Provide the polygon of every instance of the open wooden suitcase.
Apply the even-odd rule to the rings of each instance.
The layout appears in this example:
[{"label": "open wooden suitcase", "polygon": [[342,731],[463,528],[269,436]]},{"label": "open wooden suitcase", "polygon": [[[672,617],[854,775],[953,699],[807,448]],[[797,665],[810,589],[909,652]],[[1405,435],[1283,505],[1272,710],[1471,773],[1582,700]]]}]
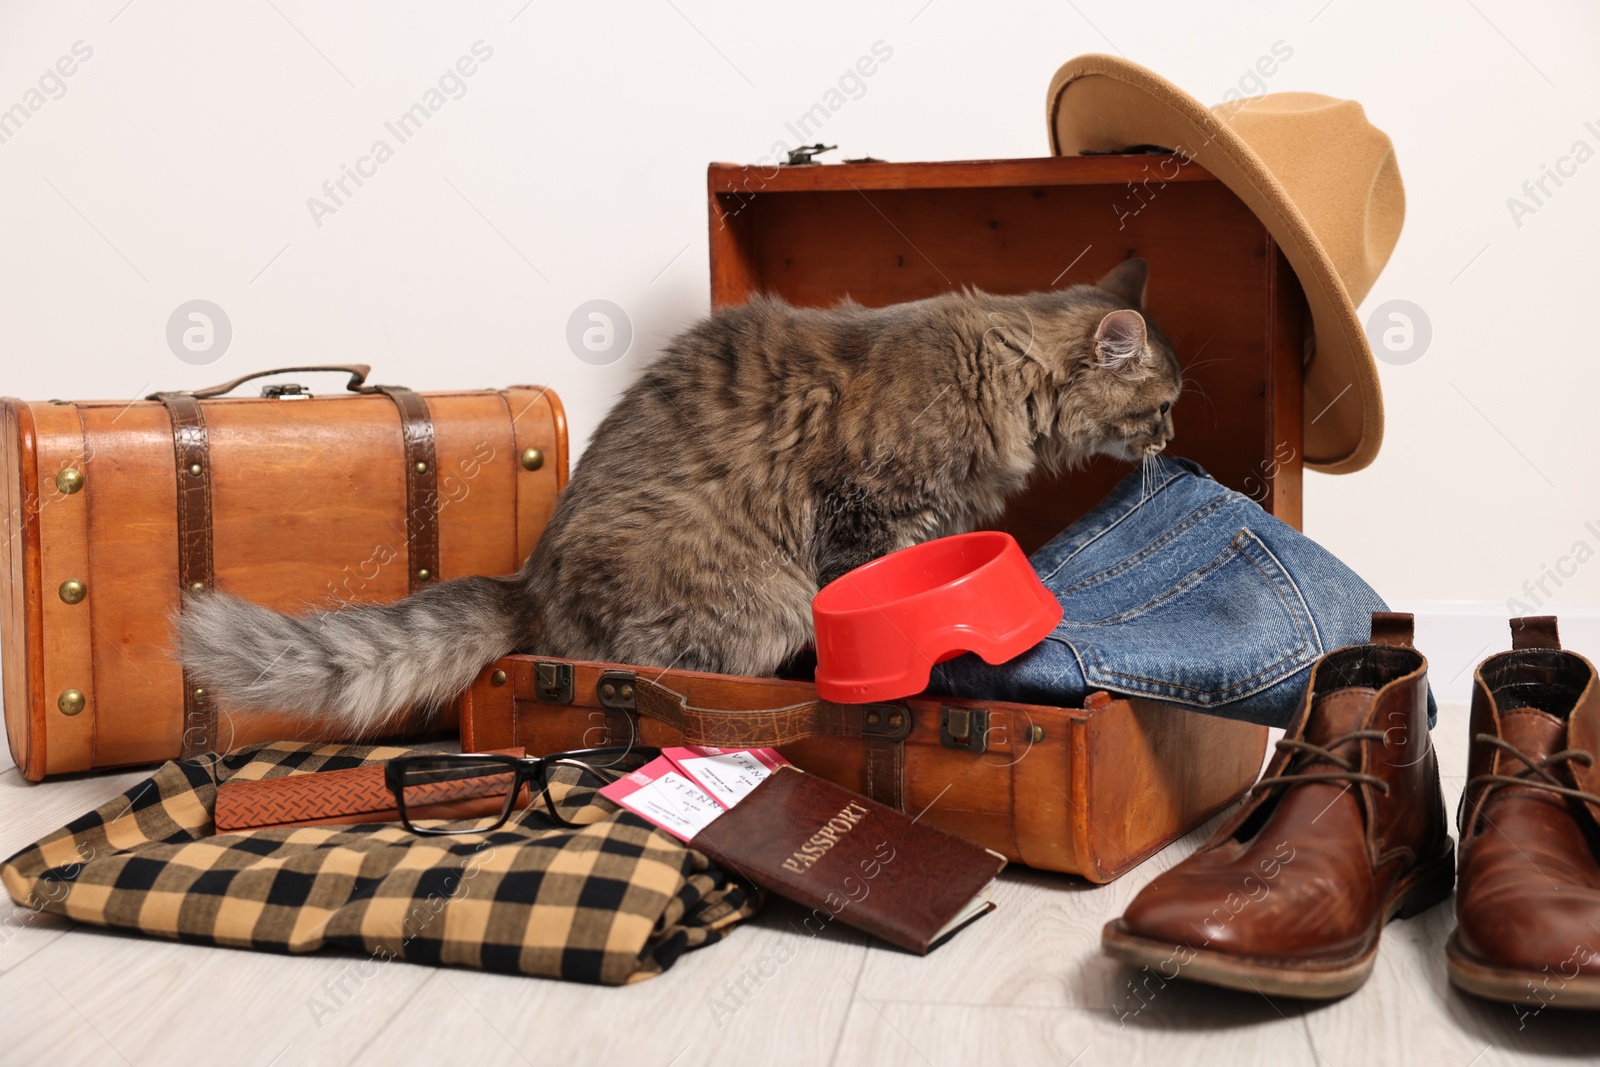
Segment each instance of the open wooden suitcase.
[{"label": "open wooden suitcase", "polygon": [[1093,694],[1082,709],[934,698],[849,706],[820,701],[811,683],[520,656],[505,657],[485,672],[461,700],[462,747],[473,752],[521,747],[533,754],[635,742],[658,747],[686,743],[726,747],[775,746],[796,765],[1036,868],[1076,874],[1096,883],[1110,881],[1239,796],[1258,775],[1265,749],[1266,729],[1153,703]]},{"label": "open wooden suitcase", "polygon": [[[1131,254],[1151,262],[1148,308],[1174,341],[1190,385],[1175,411],[1176,451],[1293,525],[1299,525],[1305,304],[1298,281],[1262,224],[1229,190],[1195,164],[1161,167],[1164,157],[1133,155],[918,164],[869,163],[761,168],[716,164],[709,169],[712,301],[720,308],[765,291],[800,305],[826,306],[846,296],[871,306],[921,298],[964,285],[1006,294],[1092,281]],[[819,701],[811,684],[513,655],[487,669],[461,702],[463,742],[471,751],[520,746],[536,754],[636,739],[644,744],[776,745],[796,764],[951,830],[1030,866],[1109,881],[1244,792],[1260,772],[1265,729],[1172,706],[1094,694],[1078,709],[950,699],[914,699],[883,705],[845,706]],[[1062,479],[1039,479],[998,522],[1031,552],[1103,498],[1129,467],[1106,459]]]}]

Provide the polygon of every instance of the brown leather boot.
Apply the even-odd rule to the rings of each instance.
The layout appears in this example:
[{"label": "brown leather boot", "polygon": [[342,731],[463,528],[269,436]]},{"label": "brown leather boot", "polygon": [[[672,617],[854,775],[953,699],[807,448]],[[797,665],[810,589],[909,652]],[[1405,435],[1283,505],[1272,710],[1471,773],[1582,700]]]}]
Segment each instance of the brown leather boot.
[{"label": "brown leather boot", "polygon": [[1554,617],[1531,617],[1512,620],[1513,650],[1490,657],[1478,666],[1472,710],[1469,776],[1460,811],[1461,860],[1456,908],[1458,926],[1446,949],[1450,980],[1464,990],[1495,1000],[1560,1007],[1600,1008],[1600,794],[1600,693],[1593,664],[1578,654],[1561,651]]},{"label": "brown leather boot", "polygon": [[1413,649],[1411,615],[1374,613],[1371,643],[1335,650],[1314,664],[1303,702],[1251,799],[1194,854],[1153,880],[1103,932],[1103,947],[1112,957],[1174,976],[1260,993],[1315,998],[1339,997],[1361,986],[1373,968],[1382,928],[1388,919],[1419,912],[1448,898],[1453,884],[1453,851],[1426,714],[1426,659]]}]

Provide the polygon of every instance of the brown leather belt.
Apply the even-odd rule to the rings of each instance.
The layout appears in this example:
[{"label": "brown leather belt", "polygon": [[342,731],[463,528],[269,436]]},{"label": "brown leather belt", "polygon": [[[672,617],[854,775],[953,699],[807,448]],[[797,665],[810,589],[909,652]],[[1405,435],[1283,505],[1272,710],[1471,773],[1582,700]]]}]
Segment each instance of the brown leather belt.
[{"label": "brown leather belt", "polygon": [[[180,596],[205,592],[215,588],[212,488],[208,436],[199,397],[217,395],[218,386],[208,390],[157,393],[150,397],[164,404],[172,421],[176,469]],[[405,521],[409,565],[408,588],[411,593],[439,578],[438,482],[434,426],[424,398],[412,390],[396,386],[374,386],[358,389],[366,368],[360,367],[350,386],[353,391],[382,393],[394,403],[400,418],[406,464],[407,510]],[[216,702],[185,670],[182,759],[211,751],[218,739]],[[247,375],[227,387],[261,375]]]}]

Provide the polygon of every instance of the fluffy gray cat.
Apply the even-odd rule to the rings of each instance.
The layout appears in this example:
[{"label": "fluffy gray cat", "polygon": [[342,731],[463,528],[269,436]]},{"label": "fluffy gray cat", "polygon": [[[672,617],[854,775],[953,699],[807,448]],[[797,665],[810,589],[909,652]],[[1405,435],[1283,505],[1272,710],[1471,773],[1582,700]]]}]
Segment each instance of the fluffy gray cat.
[{"label": "fluffy gray cat", "polygon": [[1065,468],[1101,452],[1133,461],[1167,446],[1182,378],[1171,345],[1141,310],[1148,268],[1131,258],[1093,285],[1010,297],[966,291],[880,308],[803,309],[768,298],[720,311],[681,334],[626,392],[597,429],[535,550],[515,577],[460,577],[393,602],[290,617],[218,592],[188,598],[177,624],[181,662],[227,708],[287,711],[325,723],[342,737],[368,734],[405,708],[436,706],[463,690],[487,663],[516,649],[553,656],[751,675],[768,675],[812,641],[811,600],[824,583],[877,556],[992,519],[1038,467]]}]

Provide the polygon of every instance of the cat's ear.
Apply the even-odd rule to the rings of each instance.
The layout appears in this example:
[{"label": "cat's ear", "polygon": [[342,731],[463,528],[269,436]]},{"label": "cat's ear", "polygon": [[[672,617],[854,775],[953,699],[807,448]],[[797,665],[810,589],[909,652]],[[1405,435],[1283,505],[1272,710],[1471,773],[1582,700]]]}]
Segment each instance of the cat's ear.
[{"label": "cat's ear", "polygon": [[1147,334],[1145,320],[1137,311],[1119,310],[1106,314],[1099,323],[1094,336],[1095,366],[1112,370],[1127,369],[1137,364],[1143,357],[1147,348]]},{"label": "cat's ear", "polygon": [[1105,275],[1096,283],[1097,287],[1111,293],[1135,308],[1143,309],[1149,271],[1147,262],[1139,258],[1131,258],[1124,261]]}]

